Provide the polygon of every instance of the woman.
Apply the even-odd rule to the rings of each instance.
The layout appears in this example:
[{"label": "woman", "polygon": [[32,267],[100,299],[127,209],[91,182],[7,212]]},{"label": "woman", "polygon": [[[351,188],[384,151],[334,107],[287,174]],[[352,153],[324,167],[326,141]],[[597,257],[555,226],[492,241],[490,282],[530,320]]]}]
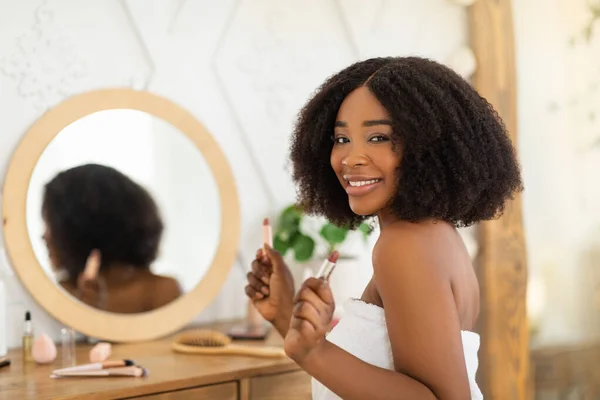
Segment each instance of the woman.
[{"label": "woman", "polygon": [[373,274],[360,299],[349,299],[344,317],[325,339],[334,311],[333,295],[326,282],[314,278],[306,280],[296,295],[289,270],[278,253],[269,248],[258,252],[249,275],[246,292],[261,313],[285,337],[285,352],[313,377],[313,399],[481,399],[482,395],[475,380],[479,336],[473,332],[479,313],[479,287],[469,255],[456,229],[501,216],[507,200],[522,189],[520,170],[513,147],[502,122],[491,106],[465,81],[450,69],[433,61],[414,57],[371,59],[354,64],[328,79],[302,109],[292,137],[291,152],[294,179],[299,189],[299,202],[308,213],[323,215],[337,224],[354,227],[369,217],[375,217],[381,231],[372,254]]},{"label": "woman", "polygon": [[[150,266],[157,256],[163,229],[163,224],[154,200],[145,189],[120,172],[110,167],[94,164],[88,164],[75,167],[60,173],[46,185],[43,197],[42,214],[46,226],[44,237],[48,250],[50,261],[54,269],[67,277],[61,284],[69,292],[87,304],[110,312],[123,313],[140,313],[158,308],[178,298],[182,293],[179,283],[173,278],[160,276],[151,272]],[[98,263],[99,271],[97,277],[85,277],[83,273],[86,265]]]}]

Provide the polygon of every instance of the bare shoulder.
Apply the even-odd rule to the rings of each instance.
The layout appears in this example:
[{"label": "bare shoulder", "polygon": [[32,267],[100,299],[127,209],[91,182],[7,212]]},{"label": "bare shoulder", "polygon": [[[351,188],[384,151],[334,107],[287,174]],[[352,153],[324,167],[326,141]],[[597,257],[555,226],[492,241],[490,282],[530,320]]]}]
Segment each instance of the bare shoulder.
[{"label": "bare shoulder", "polygon": [[448,254],[448,247],[452,246],[448,239],[452,228],[444,224],[435,224],[430,222],[414,223],[399,221],[382,230],[373,251],[373,263],[376,275],[381,274],[388,275],[388,269],[394,269],[394,275],[406,273],[423,273],[427,275],[434,273],[439,276],[448,278],[444,254]]},{"label": "bare shoulder", "polygon": [[183,291],[178,281],[171,277],[157,275],[153,275],[154,284],[152,285],[154,289],[151,299],[152,306],[153,308],[160,307],[176,299],[182,295]]},{"label": "bare shoulder", "polygon": [[176,279],[167,276],[155,275],[156,279],[156,283],[157,287],[166,292],[174,295],[178,296],[182,294],[182,290],[179,283]]},{"label": "bare shoulder", "polygon": [[461,329],[471,330],[478,319],[479,311],[479,285],[471,259],[459,233],[454,227],[446,223],[413,223],[399,222],[384,228],[373,251],[373,261],[375,286],[384,304],[386,295],[391,295],[400,288],[406,294],[413,293],[415,299],[425,293],[440,293],[450,288],[454,307],[458,313]]}]

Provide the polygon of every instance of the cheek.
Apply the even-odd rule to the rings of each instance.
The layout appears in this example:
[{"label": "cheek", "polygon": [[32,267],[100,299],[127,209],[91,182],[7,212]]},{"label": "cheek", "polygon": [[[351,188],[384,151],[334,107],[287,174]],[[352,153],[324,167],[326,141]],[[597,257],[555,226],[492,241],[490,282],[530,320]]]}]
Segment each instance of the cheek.
[{"label": "cheek", "polygon": [[332,151],[330,157],[330,164],[334,171],[336,171],[336,172],[340,170],[342,166],[342,157],[339,151],[333,150]]},{"label": "cheek", "polygon": [[386,166],[386,172],[387,174],[392,176],[397,179],[399,172],[400,162],[399,158],[394,160],[390,160],[390,161]]},{"label": "cheek", "polygon": [[377,149],[370,154],[370,157],[373,161],[376,166],[388,179],[393,176],[395,177],[398,173],[398,168],[400,165],[401,160],[401,156],[394,151],[391,146],[387,147],[382,147]]}]

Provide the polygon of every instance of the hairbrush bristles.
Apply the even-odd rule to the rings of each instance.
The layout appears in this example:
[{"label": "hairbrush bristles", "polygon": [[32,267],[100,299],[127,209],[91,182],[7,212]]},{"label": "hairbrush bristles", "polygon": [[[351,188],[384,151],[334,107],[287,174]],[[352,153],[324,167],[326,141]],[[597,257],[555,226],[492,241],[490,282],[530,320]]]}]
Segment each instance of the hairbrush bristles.
[{"label": "hairbrush bristles", "polygon": [[208,330],[196,329],[184,332],[176,336],[174,343],[180,346],[195,347],[205,347],[212,348],[225,346],[231,343],[231,339],[227,336],[219,332]]},{"label": "hairbrush bristles", "polygon": [[223,342],[209,337],[199,337],[195,338],[188,338],[179,342],[185,345],[191,346],[214,347],[220,347],[225,345]]}]

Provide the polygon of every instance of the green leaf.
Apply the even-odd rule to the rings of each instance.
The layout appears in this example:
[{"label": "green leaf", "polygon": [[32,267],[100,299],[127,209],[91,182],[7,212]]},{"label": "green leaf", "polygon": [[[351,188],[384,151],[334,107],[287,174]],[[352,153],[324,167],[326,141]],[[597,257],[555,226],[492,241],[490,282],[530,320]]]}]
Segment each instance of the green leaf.
[{"label": "green leaf", "polygon": [[293,230],[295,231],[280,231],[275,233],[275,237],[278,237],[280,241],[287,242],[291,247],[291,245],[294,241],[296,236],[301,233],[297,230]]},{"label": "green leaf", "polygon": [[277,251],[283,256],[288,250],[291,246],[291,244],[289,241],[285,240],[279,235],[275,235],[273,239],[273,248]]},{"label": "green leaf", "polygon": [[331,223],[327,223],[321,228],[320,235],[331,245],[339,244],[343,242],[346,238],[349,229],[339,227]]},{"label": "green leaf", "polygon": [[363,238],[365,241],[368,237],[368,236],[372,231],[372,230],[371,226],[365,223],[361,223],[358,228],[359,231],[363,233]]},{"label": "green leaf", "polygon": [[314,251],[315,246],[315,242],[312,238],[301,233],[299,233],[296,237],[293,244],[293,248],[295,256],[295,260],[299,262],[303,262],[307,261],[311,259]]},{"label": "green leaf", "polygon": [[279,220],[277,226],[277,230],[283,232],[287,232],[291,233],[299,231],[299,226],[303,215],[300,209],[295,205],[291,205],[282,211],[280,215]]}]

